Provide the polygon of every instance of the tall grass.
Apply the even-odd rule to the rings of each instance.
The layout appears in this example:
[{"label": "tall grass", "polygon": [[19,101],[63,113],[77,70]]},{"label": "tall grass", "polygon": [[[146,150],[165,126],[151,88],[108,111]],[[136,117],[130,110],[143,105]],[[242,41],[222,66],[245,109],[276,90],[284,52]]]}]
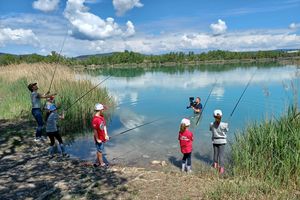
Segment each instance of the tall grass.
[{"label": "tall grass", "polygon": [[255,177],[268,182],[275,186],[291,187],[295,187],[299,189],[300,183],[300,117],[295,108],[290,108],[285,116],[283,116],[279,119],[268,120],[259,124],[255,124],[247,127],[244,134],[239,134],[236,136],[236,140],[232,147],[233,171],[234,175],[240,175],[248,177]]},{"label": "tall grass", "polygon": [[[21,64],[17,65],[11,65],[3,67],[0,67],[0,118],[11,119],[21,116],[24,117],[31,117],[31,109],[30,92],[27,88],[27,85],[32,82],[37,82],[40,89],[37,91],[40,93],[45,93],[49,88],[52,77],[55,67],[55,65],[47,64]],[[66,118],[61,123],[61,130],[70,132],[76,130],[89,126],[95,102],[100,102],[110,106],[114,104],[108,94],[107,90],[100,86],[92,91],[68,110],[65,116]],[[75,77],[75,72],[65,66],[59,65],[55,74],[51,90],[51,93],[57,93],[56,102],[61,104],[62,109],[70,106],[75,100],[94,87],[90,81],[82,80],[77,80]]]}]

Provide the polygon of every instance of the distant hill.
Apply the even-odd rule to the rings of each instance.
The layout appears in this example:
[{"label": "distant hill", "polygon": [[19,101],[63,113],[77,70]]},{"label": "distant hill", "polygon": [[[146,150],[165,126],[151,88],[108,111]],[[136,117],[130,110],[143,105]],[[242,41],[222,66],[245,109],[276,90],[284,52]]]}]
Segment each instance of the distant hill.
[{"label": "distant hill", "polygon": [[81,60],[86,59],[90,57],[94,57],[95,55],[95,57],[110,56],[116,53],[119,53],[117,52],[113,52],[109,53],[97,54],[85,55],[81,55],[73,58]]}]

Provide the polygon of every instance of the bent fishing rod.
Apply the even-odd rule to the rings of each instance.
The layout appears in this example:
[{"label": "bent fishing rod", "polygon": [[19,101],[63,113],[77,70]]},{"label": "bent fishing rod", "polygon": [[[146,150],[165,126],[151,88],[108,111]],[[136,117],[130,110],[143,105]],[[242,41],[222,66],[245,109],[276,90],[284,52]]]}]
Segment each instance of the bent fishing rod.
[{"label": "bent fishing rod", "polygon": [[243,91],[234,107],[229,117],[228,116],[227,122],[229,122],[229,121],[233,115],[237,107],[240,102],[240,101],[245,93],[251,82],[256,73],[256,70],[258,69],[256,69],[249,80]]},{"label": "bent fishing rod", "polygon": [[88,91],[78,98],[68,107],[64,110],[66,112],[68,110],[80,100],[96,88],[112,76],[109,76],[100,82],[95,86]]},{"label": "bent fishing rod", "polygon": [[162,119],[163,118],[161,118],[148,122],[145,123],[134,127],[121,132],[117,134],[115,134],[109,137],[111,139],[126,133],[138,128],[151,124]]},{"label": "bent fishing rod", "polygon": [[217,82],[216,80],[212,88],[211,89],[209,94],[204,104],[203,108],[200,113],[196,123],[196,127],[197,126],[199,121],[202,116],[203,111],[205,108],[209,98],[210,98],[210,97],[215,86]]},{"label": "bent fishing rod", "polygon": [[67,33],[64,38],[61,48],[59,52],[57,62],[52,76],[50,84],[48,91],[49,94],[51,90],[51,89],[55,74],[56,74],[56,72],[59,60],[60,60],[60,56],[62,52],[64,45],[68,35],[68,30]]}]

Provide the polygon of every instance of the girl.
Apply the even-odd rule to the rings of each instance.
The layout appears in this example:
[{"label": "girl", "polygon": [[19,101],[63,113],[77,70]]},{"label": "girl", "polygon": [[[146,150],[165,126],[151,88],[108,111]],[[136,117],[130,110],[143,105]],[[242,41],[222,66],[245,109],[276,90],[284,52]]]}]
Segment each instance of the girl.
[{"label": "girl", "polygon": [[183,153],[182,164],[182,171],[183,173],[186,169],[188,171],[186,172],[191,172],[191,158],[192,148],[193,138],[193,134],[188,128],[190,125],[190,120],[185,118],[184,117],[181,121],[181,122],[178,139],[180,144],[181,152]]},{"label": "girl", "polygon": [[53,158],[54,154],[54,150],[55,138],[58,140],[61,151],[62,156],[66,157],[68,156],[65,152],[65,150],[62,139],[59,133],[57,125],[58,119],[64,119],[64,111],[60,116],[57,112],[57,108],[55,105],[51,105],[49,108],[50,113],[46,123],[46,133],[50,140],[50,158]]},{"label": "girl", "polygon": [[214,160],[213,167],[216,169],[218,169],[220,174],[223,174],[224,172],[224,165],[223,161],[225,145],[227,143],[226,138],[226,134],[228,131],[228,123],[221,122],[222,115],[222,111],[220,110],[215,110],[213,114],[215,121],[210,124],[210,130],[212,133],[212,139],[214,155]]}]

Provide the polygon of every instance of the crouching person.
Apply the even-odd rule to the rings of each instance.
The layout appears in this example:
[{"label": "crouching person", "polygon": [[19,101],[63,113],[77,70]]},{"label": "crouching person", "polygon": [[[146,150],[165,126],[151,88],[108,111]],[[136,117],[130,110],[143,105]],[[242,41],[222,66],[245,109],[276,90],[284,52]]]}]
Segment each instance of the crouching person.
[{"label": "crouching person", "polygon": [[53,158],[54,154],[55,137],[59,144],[61,151],[62,156],[66,157],[69,156],[65,153],[65,149],[60,133],[59,135],[58,125],[57,127],[58,119],[64,119],[64,111],[60,116],[57,112],[57,108],[54,104],[49,107],[49,111],[50,113],[47,120],[46,125],[46,133],[50,140],[50,158]]}]

